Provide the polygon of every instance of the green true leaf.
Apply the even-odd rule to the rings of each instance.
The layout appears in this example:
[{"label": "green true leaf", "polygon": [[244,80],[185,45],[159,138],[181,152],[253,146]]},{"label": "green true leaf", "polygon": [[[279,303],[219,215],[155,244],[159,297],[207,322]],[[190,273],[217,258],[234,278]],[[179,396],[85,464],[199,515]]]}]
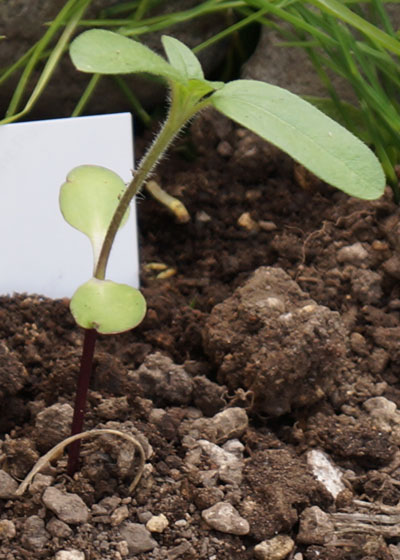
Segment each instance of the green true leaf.
[{"label": "green true leaf", "polygon": [[89,73],[110,74],[116,74],[139,73],[144,72],[179,81],[185,78],[165,60],[147,47],[138,42],[113,32],[99,29],[94,29],[85,32],[80,35],[71,43],[70,54],[72,61],[78,70]]},{"label": "green true leaf", "polygon": [[253,80],[237,80],[229,83],[212,95],[209,99],[216,109],[285,151],[320,178],[350,195],[365,199],[375,199],[382,195],[385,185],[385,176],[378,160],[365,144],[333,120],[299,97],[279,87]]},{"label": "green true leaf", "polygon": [[196,79],[200,80],[204,79],[204,74],[200,62],[190,49],[180,41],[170,36],[162,36],[162,43],[170,63],[181,75],[186,77],[187,80],[192,79]]},{"label": "green true leaf", "polygon": [[345,115],[347,122],[334,101],[329,98],[305,95],[301,97],[327,115],[346,128],[350,129],[353,134],[354,134],[367,144],[372,143],[372,139],[365,122],[365,119],[362,111],[353,105],[344,101],[340,101],[340,106]]},{"label": "green true leaf", "polygon": [[130,286],[113,282],[109,280],[100,280],[92,278],[77,289],[70,302],[70,308],[76,322],[82,327],[88,329],[94,329],[103,334],[115,334],[127,331],[140,324],[146,314],[146,302],[140,291]]},{"label": "green true leaf", "polygon": [[[59,201],[61,211],[66,221],[72,226],[88,236],[92,244],[95,268],[100,251],[109,225],[119,202],[119,198],[125,189],[125,183],[116,173],[103,167],[91,165],[82,165],[72,170],[68,175],[67,180],[61,187]],[[127,221],[128,211],[124,217],[121,226]]]}]

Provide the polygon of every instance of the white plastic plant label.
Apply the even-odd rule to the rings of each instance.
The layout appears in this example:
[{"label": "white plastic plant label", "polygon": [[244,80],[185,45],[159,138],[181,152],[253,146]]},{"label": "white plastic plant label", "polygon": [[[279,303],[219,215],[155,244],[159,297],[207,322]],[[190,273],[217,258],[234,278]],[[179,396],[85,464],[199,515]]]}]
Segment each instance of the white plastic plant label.
[{"label": "white plastic plant label", "polygon": [[[53,298],[70,297],[77,288],[91,277],[93,258],[89,239],[66,223],[61,214],[58,201],[60,187],[65,182],[67,174],[75,167],[84,164],[102,165],[119,174],[126,183],[131,180],[134,162],[133,153],[132,120],[130,113],[72,118],[13,124],[0,126],[0,294],[24,293],[37,294]],[[138,251],[135,208],[133,203],[129,219],[118,233],[111,254],[107,272],[114,281],[138,287],[139,279]]]}]

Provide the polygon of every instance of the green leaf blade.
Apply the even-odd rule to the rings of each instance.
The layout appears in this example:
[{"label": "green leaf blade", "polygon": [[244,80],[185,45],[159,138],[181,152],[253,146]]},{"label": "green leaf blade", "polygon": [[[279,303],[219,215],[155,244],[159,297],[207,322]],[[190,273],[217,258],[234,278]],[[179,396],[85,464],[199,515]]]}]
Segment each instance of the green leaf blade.
[{"label": "green leaf blade", "polygon": [[89,73],[110,74],[124,74],[145,72],[174,80],[183,79],[180,75],[167,61],[147,47],[138,42],[111,31],[98,29],[93,29],[80,34],[70,45],[70,55],[73,63],[78,70]]},{"label": "green leaf blade", "polygon": [[[125,189],[125,183],[116,173],[104,167],[92,165],[83,165],[73,169],[68,175],[66,182],[61,186],[59,198],[60,208],[64,218],[71,226],[88,236],[92,244],[95,267],[108,228],[120,198]],[[129,209],[121,223],[121,227],[126,221],[129,214]]]},{"label": "green leaf blade", "polygon": [[188,47],[178,40],[172,37],[163,35],[162,38],[162,43],[170,64],[174,68],[183,76],[188,80],[192,79],[203,80],[204,78],[204,74],[200,62],[194,54]]},{"label": "green leaf blade", "polygon": [[141,323],[146,313],[146,302],[139,290],[125,284],[121,284],[107,280],[100,280],[93,278],[78,288],[72,297],[70,304],[71,312],[77,324],[86,329],[95,329],[102,334],[115,334],[127,331]]},{"label": "green leaf blade", "polygon": [[299,97],[282,88],[265,83],[251,80],[238,80],[229,83],[210,97],[210,101],[216,109],[232,119],[288,153],[295,159],[323,180],[350,195],[365,199],[375,199],[382,195],[385,187],[385,176],[377,158],[366,145],[336,122]]}]

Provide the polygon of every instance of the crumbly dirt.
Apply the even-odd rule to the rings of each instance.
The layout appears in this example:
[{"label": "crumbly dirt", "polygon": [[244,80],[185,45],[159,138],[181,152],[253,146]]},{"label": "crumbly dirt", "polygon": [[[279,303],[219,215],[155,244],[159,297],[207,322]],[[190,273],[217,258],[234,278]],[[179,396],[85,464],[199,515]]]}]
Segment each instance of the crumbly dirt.
[{"label": "crumbly dirt", "polygon": [[[167,210],[145,193],[138,200],[143,292],[149,305],[145,320],[135,331],[99,339],[84,428],[106,427],[126,431],[141,440],[147,459],[142,479],[131,497],[127,490],[138,466],[128,445],[108,436],[82,443],[82,469],[71,479],[67,477],[65,456],[52,461],[21,498],[5,495],[0,501],[0,560],[80,559],[70,551],[83,552],[85,560],[242,560],[251,559],[398,560],[400,556],[400,427],[399,359],[400,355],[400,212],[388,191],[379,201],[365,202],[348,197],[317,181],[285,155],[212,112],[203,114],[162,163],[157,174],[165,188],[184,202],[192,219],[179,225]],[[69,313],[68,302],[24,294],[0,298],[0,468],[19,482],[44,452],[68,435],[83,336]],[[42,499],[47,486],[81,497],[82,519],[66,521]],[[316,475],[308,459],[310,450],[322,451],[340,475],[342,487],[334,495]],[[219,503],[230,504],[239,518],[227,532],[213,528],[204,512]],[[168,523],[154,529],[149,519],[163,513]],[[259,548],[262,540],[275,548],[272,556]],[[274,545],[274,536],[281,535],[286,544]],[[154,263],[167,266],[162,275]]]}]

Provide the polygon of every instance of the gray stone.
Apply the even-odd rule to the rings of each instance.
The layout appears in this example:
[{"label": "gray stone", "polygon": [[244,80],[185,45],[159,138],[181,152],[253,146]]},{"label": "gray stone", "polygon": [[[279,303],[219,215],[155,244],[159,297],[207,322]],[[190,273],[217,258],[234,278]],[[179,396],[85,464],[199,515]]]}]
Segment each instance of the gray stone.
[{"label": "gray stone", "polygon": [[357,242],[349,246],[345,246],[338,250],[337,255],[337,261],[340,263],[346,263],[355,265],[359,265],[365,263],[368,259],[369,253],[360,242]]},{"label": "gray stone", "polygon": [[157,546],[157,542],[151,537],[151,533],[141,524],[128,522],[123,525],[120,530],[120,533],[123,539],[127,542],[130,554],[134,555],[151,551]]},{"label": "gray stone", "polygon": [[183,405],[187,404],[191,401],[193,389],[193,381],[182,366],[174,364],[170,358],[160,352],[148,355],[143,364],[134,372],[130,372],[130,378],[134,380],[142,389],[145,397],[150,398],[158,405],[162,404],[175,405]]},{"label": "gray stone", "polygon": [[50,475],[45,475],[41,473],[37,473],[29,487],[29,493],[33,495],[34,494],[41,494],[45,489],[51,485],[54,480],[54,477]]},{"label": "gray stone", "polygon": [[69,524],[74,524],[85,523],[89,517],[89,511],[86,505],[80,497],[76,494],[62,492],[56,488],[50,487],[45,490],[42,499],[45,506],[54,513],[61,520]]},{"label": "gray stone", "polygon": [[63,404],[57,403],[40,411],[37,415],[35,423],[35,439],[37,446],[42,452],[46,451],[70,435],[71,424],[73,415],[73,408],[67,403]]},{"label": "gray stone", "polygon": [[329,515],[321,510],[318,506],[313,506],[303,510],[300,517],[300,524],[297,538],[298,542],[306,544],[317,544],[322,545],[329,542],[334,537],[334,524]]},{"label": "gray stone", "polygon": [[0,540],[10,539],[14,538],[16,534],[16,530],[15,525],[12,521],[6,519],[2,519],[1,521],[0,519]]},{"label": "gray stone", "polygon": [[8,499],[13,497],[18,487],[18,483],[4,470],[0,470],[0,499]]},{"label": "gray stone", "polygon": [[218,443],[222,443],[232,438],[240,438],[248,428],[248,417],[246,412],[244,409],[237,407],[231,407],[215,415],[211,420],[210,424],[212,429],[215,433],[215,441]]},{"label": "gray stone", "polygon": [[53,536],[62,538],[66,538],[72,534],[72,529],[64,522],[54,517],[50,519],[46,526],[47,531]]},{"label": "gray stone", "polygon": [[398,433],[400,426],[400,412],[394,402],[389,400],[384,397],[372,397],[364,402],[363,406],[370,415],[375,425],[381,430],[387,432],[392,432],[394,427]]},{"label": "gray stone", "polygon": [[198,444],[206,455],[208,455],[212,462],[218,466],[218,476],[222,482],[239,486],[242,481],[242,473],[244,465],[243,454],[244,446],[237,441],[241,447],[242,455],[238,457],[237,455],[222,448],[206,440],[199,440]]},{"label": "gray stone", "polygon": [[195,440],[200,439],[205,439],[214,443],[223,443],[232,438],[239,438],[244,434],[248,427],[248,416],[244,409],[237,407],[231,407],[217,414],[211,418],[201,418],[194,420],[189,420],[182,422],[179,431],[182,437],[186,435]]},{"label": "gray stone", "polygon": [[236,509],[228,502],[218,502],[218,503],[205,510],[202,511],[202,517],[210,527],[221,532],[236,535],[245,535],[249,533],[250,529],[249,523],[244,518],[240,516]]},{"label": "gray stone", "polygon": [[36,550],[42,550],[47,543],[50,537],[45,528],[44,520],[36,515],[32,515],[26,519],[23,528],[22,535],[21,539],[23,546],[33,551]]},{"label": "gray stone", "polygon": [[279,535],[274,538],[261,542],[254,547],[254,557],[258,560],[285,560],[292,551],[294,547],[294,542],[289,536],[285,535]]}]

